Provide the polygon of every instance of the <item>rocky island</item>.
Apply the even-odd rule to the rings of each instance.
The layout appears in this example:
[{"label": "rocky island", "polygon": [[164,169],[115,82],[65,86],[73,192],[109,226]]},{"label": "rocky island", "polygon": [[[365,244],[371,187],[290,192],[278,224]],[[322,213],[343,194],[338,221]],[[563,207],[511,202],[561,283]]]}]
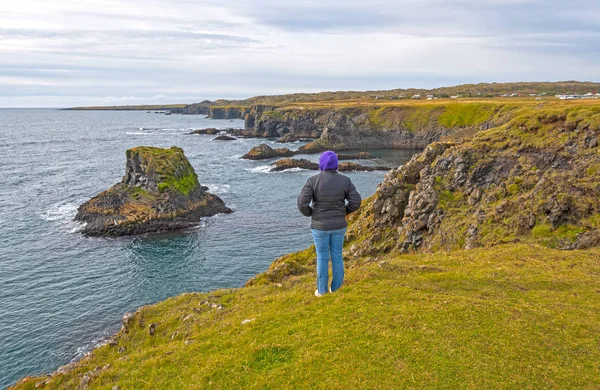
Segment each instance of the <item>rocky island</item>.
[{"label": "rocky island", "polygon": [[168,149],[140,146],[126,151],[126,171],[122,181],[79,206],[75,220],[86,223],[81,233],[90,236],[122,236],[189,228],[198,224],[200,218],[222,213],[232,212],[219,197],[207,192],[207,188],[200,185],[196,174],[181,148],[174,146]]}]

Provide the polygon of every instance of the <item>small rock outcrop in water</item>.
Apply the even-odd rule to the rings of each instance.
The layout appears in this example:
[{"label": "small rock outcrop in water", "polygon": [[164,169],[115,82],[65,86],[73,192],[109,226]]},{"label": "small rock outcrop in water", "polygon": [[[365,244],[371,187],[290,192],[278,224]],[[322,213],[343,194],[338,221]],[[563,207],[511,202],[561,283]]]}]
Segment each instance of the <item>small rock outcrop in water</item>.
[{"label": "small rock outcrop in water", "polygon": [[273,167],[270,170],[270,172],[277,172],[289,169],[296,168],[311,170],[319,170],[319,164],[309,161],[305,159],[298,159],[286,158],[277,161],[270,165]]},{"label": "small rock outcrop in water", "polygon": [[287,148],[278,148],[274,149],[266,144],[261,144],[255,147],[254,147],[246,154],[242,158],[244,159],[257,160],[274,158],[281,157],[290,157],[296,153]]},{"label": "small rock outcrop in water", "polygon": [[232,141],[237,140],[237,138],[226,135],[222,134],[224,135],[220,135],[213,139],[213,141]]},{"label": "small rock outcrop in water", "polygon": [[173,147],[166,149],[142,146],[127,150],[126,172],[121,182],[108,189],[80,206],[75,219],[87,223],[81,233],[93,236],[115,236],[139,234],[188,228],[197,224],[200,218],[222,213],[232,212],[219,197],[206,192],[206,188],[200,185],[195,171],[185,156],[181,148]]},{"label": "small rock outcrop in water", "polygon": [[219,130],[215,128],[204,128],[206,129],[201,129],[195,130],[189,133],[191,136],[191,134],[206,135],[214,135],[219,134],[220,130]]},{"label": "small rock outcrop in water", "polygon": [[299,138],[291,134],[287,134],[277,139],[276,143],[291,143],[299,141]]},{"label": "small rock outcrop in water", "polygon": [[345,163],[340,163],[339,166],[338,171],[342,172],[357,171],[387,171],[392,169],[390,167],[378,166],[364,166],[356,163],[348,162],[343,162]]},{"label": "small rock outcrop in water", "polygon": [[[319,164],[303,159],[298,159],[286,158],[277,161],[271,164],[270,172],[277,172],[289,169],[296,168],[311,170],[319,170]],[[342,172],[357,171],[366,171],[389,170],[391,168],[376,166],[364,166],[354,163],[345,162],[340,164],[339,165],[338,171]]]}]

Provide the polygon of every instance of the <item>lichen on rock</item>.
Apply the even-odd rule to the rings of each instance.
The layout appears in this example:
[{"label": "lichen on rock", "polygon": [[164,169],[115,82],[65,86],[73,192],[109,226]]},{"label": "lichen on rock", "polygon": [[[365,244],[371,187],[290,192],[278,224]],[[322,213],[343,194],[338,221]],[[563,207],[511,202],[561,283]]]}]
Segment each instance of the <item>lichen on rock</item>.
[{"label": "lichen on rock", "polygon": [[168,149],[142,146],[127,150],[126,155],[126,171],[122,181],[79,206],[75,220],[87,223],[82,230],[83,234],[93,236],[111,236],[130,235],[188,228],[196,225],[201,217],[211,216],[220,213],[230,213],[231,211],[220,198],[207,192],[205,187],[201,186],[193,168],[185,156],[182,149],[174,146]]}]

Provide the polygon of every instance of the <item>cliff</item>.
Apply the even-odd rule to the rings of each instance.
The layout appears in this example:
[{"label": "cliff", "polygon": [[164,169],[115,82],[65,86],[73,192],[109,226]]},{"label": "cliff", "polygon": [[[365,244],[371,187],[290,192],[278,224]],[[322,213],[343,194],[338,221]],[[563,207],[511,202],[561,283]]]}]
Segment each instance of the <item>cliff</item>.
[{"label": "cliff", "polygon": [[93,236],[112,236],[129,235],[187,228],[197,225],[200,218],[217,214],[231,212],[220,198],[207,192],[199,183],[196,173],[180,148],[163,149],[151,147],[137,147],[126,151],[126,171],[122,181],[79,206],[75,220],[87,223],[82,230],[83,234]]},{"label": "cliff", "polygon": [[213,119],[244,119],[251,108],[244,106],[213,106],[209,108],[208,116]]},{"label": "cliff", "polygon": [[339,150],[354,149],[401,148],[423,148],[433,142],[443,139],[459,140],[469,136],[480,130],[498,126],[509,121],[513,117],[519,106],[505,103],[478,102],[474,103],[415,103],[372,105],[311,106],[303,107],[279,107],[258,105],[252,107],[245,119],[245,136],[277,137],[289,135],[298,138],[317,138],[317,140],[300,149],[306,152],[318,152],[328,149]]}]

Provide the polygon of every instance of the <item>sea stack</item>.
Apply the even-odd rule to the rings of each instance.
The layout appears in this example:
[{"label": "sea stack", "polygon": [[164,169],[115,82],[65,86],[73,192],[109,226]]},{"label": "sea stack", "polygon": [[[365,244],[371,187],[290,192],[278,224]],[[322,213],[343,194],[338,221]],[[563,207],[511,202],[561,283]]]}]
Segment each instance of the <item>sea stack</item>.
[{"label": "sea stack", "polygon": [[140,146],[126,151],[126,171],[122,181],[79,206],[75,220],[87,223],[81,233],[91,236],[115,236],[132,235],[189,228],[198,224],[200,218],[222,213],[232,212],[219,197],[207,192],[207,188],[200,185],[197,175],[181,149],[174,146],[168,149]]}]

